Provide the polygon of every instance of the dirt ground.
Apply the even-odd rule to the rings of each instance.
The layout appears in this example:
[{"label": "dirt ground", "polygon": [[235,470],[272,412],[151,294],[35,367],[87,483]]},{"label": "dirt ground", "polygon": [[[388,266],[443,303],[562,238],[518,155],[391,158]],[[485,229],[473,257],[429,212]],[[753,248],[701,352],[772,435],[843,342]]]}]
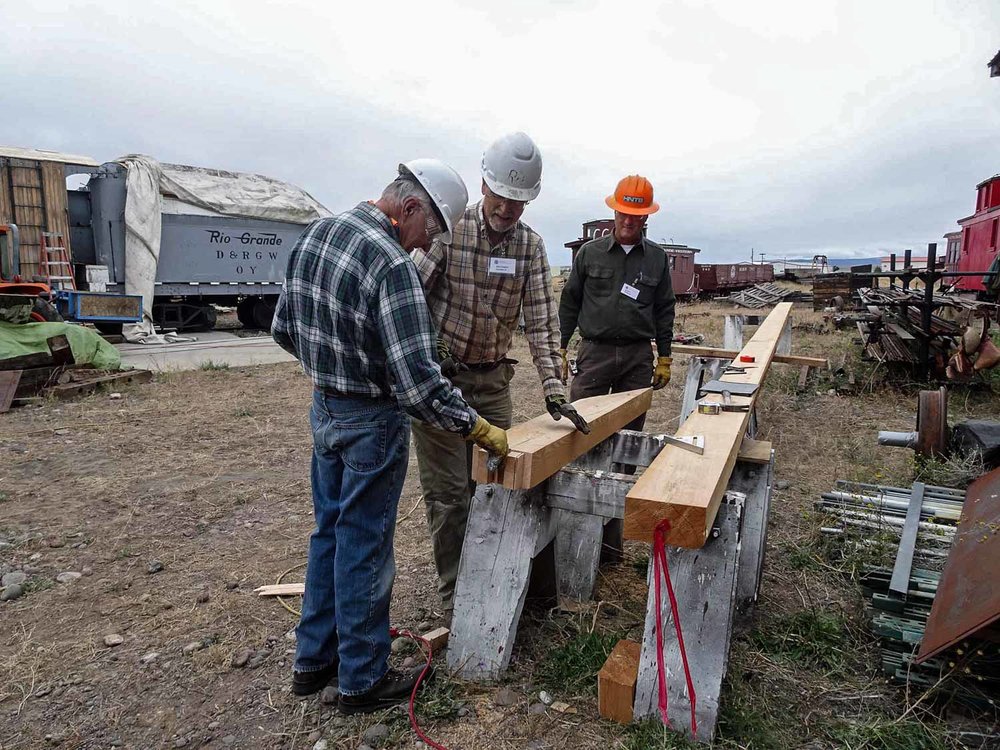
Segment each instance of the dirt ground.
[{"label": "dirt ground", "polygon": [[[24,571],[26,594],[0,606],[0,750],[39,748],[322,748],[357,748],[372,724],[389,728],[383,746],[413,748],[416,740],[401,710],[353,720],[342,717],[315,697],[298,701],[289,692],[296,617],[273,599],[258,599],[252,589],[278,580],[301,581],[312,520],[308,473],[311,445],[307,415],[311,385],[293,363],[242,369],[210,369],[167,375],[123,391],[119,400],[104,392],[75,401],[20,408],[0,416],[0,572]],[[936,709],[882,680],[874,639],[866,634],[856,585],[815,553],[819,522],[811,504],[839,478],[913,481],[912,452],[876,446],[876,430],[914,428],[917,385],[882,381],[882,373],[859,361],[854,331],[832,332],[817,313],[796,305],[793,352],[835,358],[845,353],[855,374],[854,394],[837,395],[847,378],[820,373],[799,393],[797,368],[775,364],[761,399],[759,438],[772,441],[778,461],[761,602],[734,645],[723,700],[718,747],[930,747],[989,747],[988,728],[995,719]],[[533,610],[524,616],[510,672],[501,685],[482,686],[455,681],[442,670],[417,712],[428,735],[449,748],[644,748],[681,746],[653,726],[624,727],[598,719],[590,660],[580,680],[566,680],[567,655],[625,636],[641,639],[648,546],[628,544],[625,563],[603,571],[594,602],[575,612]],[[413,455],[399,511],[392,621],[414,629],[435,619],[435,578]],[[794,660],[757,637],[802,612],[831,614],[844,632],[833,634],[839,667]],[[516,422],[543,412],[541,388],[522,337],[511,354],[521,361],[513,384]],[[733,310],[716,302],[680,305],[676,331],[705,334],[707,344],[722,344],[722,315]],[[677,356],[671,385],[654,395],[647,431],[675,430],[687,357]],[[950,404],[952,424],[967,415],[1000,417],[1000,404],[991,390],[955,391]],[[543,687],[574,712],[539,709],[538,692]]]}]

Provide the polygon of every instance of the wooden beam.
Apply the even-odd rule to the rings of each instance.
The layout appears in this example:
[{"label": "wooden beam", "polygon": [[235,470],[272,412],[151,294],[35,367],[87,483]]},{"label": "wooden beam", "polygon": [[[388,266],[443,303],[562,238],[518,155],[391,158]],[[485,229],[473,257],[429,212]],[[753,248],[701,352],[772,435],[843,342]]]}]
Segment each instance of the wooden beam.
[{"label": "wooden beam", "polygon": [[652,389],[646,388],[626,392],[581,399],[572,403],[590,425],[591,431],[589,435],[578,432],[567,418],[556,421],[547,413],[512,428],[507,432],[510,452],[499,471],[491,474],[487,470],[487,453],[478,447],[474,448],[472,479],[478,483],[497,483],[509,489],[530,489],[536,486],[647,411],[651,403]]},{"label": "wooden beam", "polygon": [[[692,356],[735,360],[741,352],[727,349],[690,345],[674,344],[671,348],[672,354],[684,354]],[[776,363],[798,365],[807,365],[811,367],[825,368],[829,365],[828,359],[786,354],[776,354],[772,361]]]},{"label": "wooden beam", "polygon": [[628,640],[622,640],[617,643],[598,674],[598,708],[601,717],[624,724],[632,723],[635,691],[641,654],[641,644]]},{"label": "wooden beam", "polygon": [[[665,518],[671,520],[671,528],[667,535],[668,544],[692,548],[701,547],[709,536],[717,512],[737,459],[757,395],[741,397],[737,400],[750,406],[747,412],[724,412],[713,415],[693,412],[678,430],[677,437],[701,435],[706,439],[704,455],[697,455],[668,444],[639,478],[626,498],[624,532],[626,539],[651,542],[655,526]],[[724,374],[723,379],[731,383],[760,384],[764,380],[792,308],[792,303],[779,303],[739,354],[743,357],[752,357],[754,366],[743,373]],[[706,400],[721,401],[721,396],[712,394]]]}]

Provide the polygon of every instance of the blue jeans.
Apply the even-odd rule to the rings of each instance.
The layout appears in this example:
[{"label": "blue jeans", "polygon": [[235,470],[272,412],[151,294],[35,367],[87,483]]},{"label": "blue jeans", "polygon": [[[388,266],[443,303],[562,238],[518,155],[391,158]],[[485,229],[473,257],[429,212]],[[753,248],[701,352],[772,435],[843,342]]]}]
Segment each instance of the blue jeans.
[{"label": "blue jeans", "polygon": [[390,647],[389,606],[395,571],[393,544],[397,508],[407,468],[410,426],[407,418],[394,401],[343,397],[315,391],[310,417],[314,441],[311,476],[316,527],[310,539],[302,614],[297,630],[296,672],[308,672],[325,668],[339,660],[339,688],[344,695],[353,695],[367,691],[387,673]]}]

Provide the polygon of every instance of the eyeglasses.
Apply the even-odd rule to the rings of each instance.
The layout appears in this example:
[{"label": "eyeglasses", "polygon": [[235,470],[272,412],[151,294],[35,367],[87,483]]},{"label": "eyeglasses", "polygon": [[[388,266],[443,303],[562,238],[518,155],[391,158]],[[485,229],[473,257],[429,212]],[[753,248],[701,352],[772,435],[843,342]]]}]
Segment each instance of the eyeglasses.
[{"label": "eyeglasses", "polygon": [[486,189],[488,196],[492,199],[498,202],[504,202],[509,204],[516,210],[522,210],[527,206],[530,201],[523,201],[511,199],[504,196],[499,195],[495,193],[487,186]]}]

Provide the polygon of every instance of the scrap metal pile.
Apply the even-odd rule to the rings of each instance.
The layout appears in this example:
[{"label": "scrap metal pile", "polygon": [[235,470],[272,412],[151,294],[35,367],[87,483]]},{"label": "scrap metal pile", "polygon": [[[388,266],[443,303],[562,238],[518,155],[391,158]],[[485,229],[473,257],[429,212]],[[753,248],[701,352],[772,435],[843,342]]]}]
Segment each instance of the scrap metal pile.
[{"label": "scrap metal pile", "polygon": [[993,342],[989,332],[991,319],[997,319],[999,309],[996,304],[978,301],[948,294],[932,294],[928,303],[925,290],[891,286],[887,288],[863,288],[858,292],[869,314],[857,322],[866,354],[879,362],[911,366],[935,377],[946,377],[951,380],[969,380],[979,372],[1000,363],[1000,351]]},{"label": "scrap metal pile", "polygon": [[[865,564],[861,580],[872,630],[880,642],[883,673],[894,682],[922,689],[934,688],[971,707],[990,710],[1000,704],[1000,651],[994,625],[1000,616],[1000,598],[990,582],[996,570],[995,559],[1000,543],[1000,503],[997,499],[998,471],[979,479],[968,492],[952,488],[914,483],[911,489],[840,481],[816,503],[816,509],[835,520],[822,528],[823,534],[836,540],[845,556],[860,554],[883,563],[894,557],[893,565]],[[987,596],[975,590],[977,581],[983,583]]]}]

